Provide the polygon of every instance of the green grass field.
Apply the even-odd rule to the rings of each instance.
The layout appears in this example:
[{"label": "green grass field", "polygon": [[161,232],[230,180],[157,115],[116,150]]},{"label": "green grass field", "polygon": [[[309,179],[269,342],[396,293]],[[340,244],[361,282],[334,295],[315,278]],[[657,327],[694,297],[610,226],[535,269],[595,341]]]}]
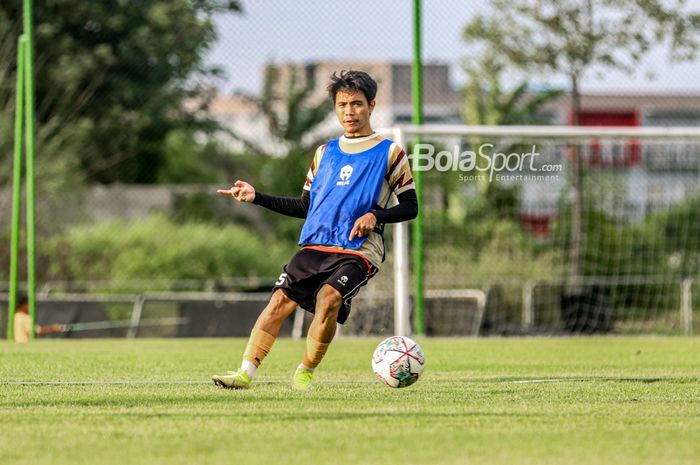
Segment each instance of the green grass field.
[{"label": "green grass field", "polygon": [[[247,391],[220,390],[208,382],[211,373],[236,368],[245,340],[133,340],[42,341],[24,345],[0,343],[0,462],[4,464],[216,464],[363,464],[398,463],[425,464],[696,464],[700,462],[700,338],[596,338],[466,339],[419,339],[426,354],[426,370],[417,385],[396,391],[375,382],[369,364],[372,351],[380,339],[338,339],[318,371],[313,391],[301,393],[291,390],[290,377],[301,356],[304,341],[280,340],[260,371],[254,389]],[[12,384],[16,382],[101,381],[115,384]],[[554,379],[558,382],[515,382]]]}]

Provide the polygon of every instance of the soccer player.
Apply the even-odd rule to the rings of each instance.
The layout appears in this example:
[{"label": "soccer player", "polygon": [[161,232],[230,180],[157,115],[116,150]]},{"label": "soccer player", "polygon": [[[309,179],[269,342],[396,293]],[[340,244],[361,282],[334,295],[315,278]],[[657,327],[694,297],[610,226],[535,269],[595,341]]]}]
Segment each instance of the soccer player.
[{"label": "soccer player", "polygon": [[[301,248],[286,266],[274,286],[271,299],[254,324],[239,371],[212,376],[214,383],[220,387],[241,389],[250,388],[256,370],[270,351],[283,322],[298,306],[314,314],[307,336],[303,358],[293,377],[293,388],[307,389],[334,336],[337,323],[344,324],[350,312],[351,300],[379,269],[384,258],[383,225],[414,219],[418,212],[417,197],[408,159],[404,150],[391,140],[380,137],[371,127],[370,118],[376,104],[377,84],[367,73],[353,70],[331,75],[327,90],[344,133],[340,138],[331,140],[316,150],[300,197],[276,197],[258,192],[247,182],[239,180],[229,189],[216,191],[222,195],[229,195],[238,201],[256,204],[282,214],[305,219],[299,241]],[[398,197],[398,204],[387,209],[392,192]]]}]

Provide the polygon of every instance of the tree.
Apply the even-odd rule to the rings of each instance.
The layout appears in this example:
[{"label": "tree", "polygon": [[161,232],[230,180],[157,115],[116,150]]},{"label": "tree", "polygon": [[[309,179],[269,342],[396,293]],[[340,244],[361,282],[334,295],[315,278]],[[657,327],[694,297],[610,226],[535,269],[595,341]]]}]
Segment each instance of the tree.
[{"label": "tree", "polygon": [[[662,1],[658,0],[490,0],[494,13],[490,16],[478,15],[465,27],[464,36],[468,42],[484,44],[487,48],[506,57],[509,61],[525,70],[541,73],[564,74],[569,79],[573,114],[572,124],[579,125],[580,105],[580,84],[595,66],[632,72],[647,52],[654,46],[665,41],[669,44],[670,56],[675,61],[692,60],[698,47],[698,33],[700,29],[700,14],[685,12],[685,0]],[[583,272],[582,246],[584,239],[582,160],[574,150],[572,156],[572,188],[573,192],[571,237],[569,254],[571,283],[577,287]]]},{"label": "tree", "polygon": [[[196,101],[206,104],[205,92],[211,79],[221,75],[220,70],[204,63],[205,53],[217,38],[213,15],[225,12],[240,12],[240,2],[228,0],[165,0],[72,2],[68,0],[37,0],[35,4],[35,65],[38,132],[50,123],[58,132],[52,135],[60,138],[60,131],[75,126],[85,129],[84,133],[72,133],[74,146],[79,139],[79,150],[70,155],[77,157],[83,179],[90,181],[155,182],[164,163],[164,143],[171,132],[186,129],[213,130],[212,122],[194,115],[202,114],[184,103]],[[16,40],[21,30],[21,2],[4,2],[0,8],[0,64],[15,64]],[[0,82],[3,91],[13,93],[15,72],[13,68]],[[39,157],[44,147],[37,146]]]},{"label": "tree", "polygon": [[286,82],[281,82],[280,69],[276,64],[268,64],[266,68],[262,96],[245,96],[256,104],[260,113],[265,119],[270,137],[280,148],[281,154],[272,154],[242,134],[233,132],[232,136],[242,142],[248,150],[265,160],[263,169],[265,186],[281,193],[287,194],[298,191],[303,183],[303,178],[311,162],[315,149],[327,139],[327,135],[321,130],[321,125],[333,111],[328,98],[318,101],[316,92],[316,83],[312,80],[300,81],[297,70],[291,67],[289,76]]},{"label": "tree", "polygon": [[563,89],[546,89],[539,91],[533,91],[529,80],[524,80],[508,89],[504,84],[504,73],[508,71],[509,64],[503,57],[498,55],[492,50],[487,50],[484,54],[479,55],[465,63],[464,68],[468,80],[464,88],[465,101],[462,114],[465,121],[469,124],[494,125],[516,125],[539,124],[545,123],[541,114],[542,106],[563,94]]},{"label": "tree", "polygon": [[[514,125],[545,124],[541,111],[543,106],[563,94],[562,89],[546,89],[539,91],[532,91],[529,80],[523,80],[510,90],[506,89],[504,85],[504,73],[508,70],[509,64],[505,58],[497,54],[492,50],[486,50],[483,54],[474,56],[465,63],[464,67],[468,80],[464,88],[464,95],[465,99],[462,114],[463,119],[467,124],[490,125]],[[492,194],[495,188],[493,184],[486,180],[478,184],[480,192],[487,197]],[[480,146],[481,140],[472,139],[472,146]],[[503,149],[508,154],[511,149]]]}]

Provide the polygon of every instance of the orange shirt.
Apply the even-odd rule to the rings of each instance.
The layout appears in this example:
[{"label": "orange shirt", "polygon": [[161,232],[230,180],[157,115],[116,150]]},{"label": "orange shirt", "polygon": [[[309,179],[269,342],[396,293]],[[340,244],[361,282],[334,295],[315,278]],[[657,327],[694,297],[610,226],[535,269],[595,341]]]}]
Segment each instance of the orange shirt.
[{"label": "orange shirt", "polygon": [[30,315],[26,313],[22,312],[16,312],[14,316],[14,341],[22,343],[30,341],[30,337],[32,325],[32,321]]}]

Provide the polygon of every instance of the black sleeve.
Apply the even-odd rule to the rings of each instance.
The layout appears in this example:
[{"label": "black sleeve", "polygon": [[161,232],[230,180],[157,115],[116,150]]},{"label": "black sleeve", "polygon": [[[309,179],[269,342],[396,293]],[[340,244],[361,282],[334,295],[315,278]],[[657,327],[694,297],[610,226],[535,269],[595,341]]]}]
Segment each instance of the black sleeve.
[{"label": "black sleeve", "polygon": [[255,198],[253,204],[259,205],[273,211],[284,215],[303,219],[307,217],[310,201],[310,192],[304,189],[300,197],[284,197],[269,195],[260,192],[256,192]]},{"label": "black sleeve", "polygon": [[414,219],[418,213],[418,205],[416,193],[413,188],[402,193],[397,196],[399,204],[391,208],[375,210],[373,212],[375,215],[379,224],[396,223]]}]

